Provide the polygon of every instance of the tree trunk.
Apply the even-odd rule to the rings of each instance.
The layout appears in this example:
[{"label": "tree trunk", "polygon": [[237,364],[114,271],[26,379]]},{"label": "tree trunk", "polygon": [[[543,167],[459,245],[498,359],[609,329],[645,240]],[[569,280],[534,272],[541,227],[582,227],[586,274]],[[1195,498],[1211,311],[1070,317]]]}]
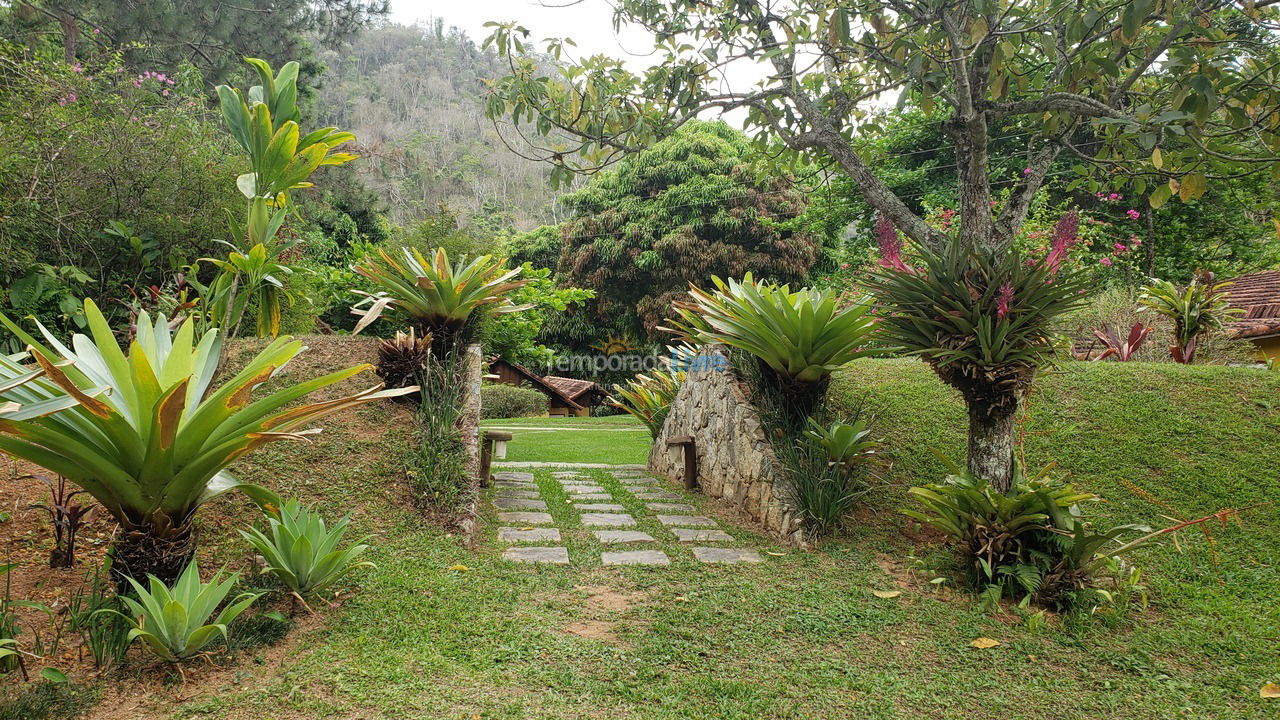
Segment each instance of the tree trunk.
[{"label": "tree trunk", "polygon": [[992,406],[970,401],[969,408],[968,469],[975,476],[987,480],[996,490],[1007,492],[1012,486],[1014,459],[1014,421],[1017,410],[1017,403],[1002,403]]},{"label": "tree trunk", "polygon": [[182,525],[162,535],[157,533],[151,527],[126,527],[122,525],[114,541],[111,551],[111,572],[121,592],[132,590],[126,578],[132,578],[145,586],[149,575],[154,575],[167,585],[172,585],[189,563],[194,555],[196,547],[196,539],[193,525],[188,521]]}]

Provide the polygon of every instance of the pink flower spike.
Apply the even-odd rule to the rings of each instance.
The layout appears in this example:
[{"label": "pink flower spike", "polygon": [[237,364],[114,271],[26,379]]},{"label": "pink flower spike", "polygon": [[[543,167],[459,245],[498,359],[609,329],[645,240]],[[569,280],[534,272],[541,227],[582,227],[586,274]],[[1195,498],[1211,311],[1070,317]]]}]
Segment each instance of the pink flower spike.
[{"label": "pink flower spike", "polygon": [[1074,210],[1061,217],[1055,226],[1049,252],[1044,261],[1045,266],[1053,277],[1059,269],[1062,262],[1066,259],[1070,249],[1078,242],[1079,215]]},{"label": "pink flower spike", "polygon": [[997,297],[997,319],[1002,320],[1006,317],[1009,311],[1011,302],[1014,297],[1014,289],[1010,282],[1006,280],[1000,287]]},{"label": "pink flower spike", "polygon": [[914,269],[905,263],[902,258],[902,244],[897,231],[892,222],[883,216],[878,216],[875,226],[876,237],[881,257],[879,263],[882,267],[900,272],[914,273]]}]

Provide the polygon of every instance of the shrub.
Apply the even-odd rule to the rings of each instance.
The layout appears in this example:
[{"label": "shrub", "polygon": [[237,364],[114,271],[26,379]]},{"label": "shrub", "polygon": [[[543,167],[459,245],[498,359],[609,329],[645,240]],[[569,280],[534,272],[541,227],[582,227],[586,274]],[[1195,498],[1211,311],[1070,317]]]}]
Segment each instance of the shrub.
[{"label": "shrub", "polygon": [[466,448],[460,436],[460,426],[464,388],[461,373],[463,350],[445,347],[441,354],[431,353],[424,365],[419,379],[420,403],[416,418],[420,436],[417,451],[410,457],[407,471],[410,490],[414,501],[419,507],[451,509],[457,507],[465,497],[469,484],[466,468]]},{"label": "shrub", "polygon": [[[224,580],[220,571],[207,583],[200,581],[198,565],[193,559],[173,586],[168,586],[155,576],[149,576],[149,588],[128,577],[138,599],[126,595],[121,598],[131,612],[131,620],[135,626],[129,635],[130,640],[141,638],[152,653],[162,660],[174,663],[196,656],[201,650],[219,637],[228,638],[228,625],[262,595],[243,592],[223,607],[210,624],[206,623],[232,590],[238,578],[235,572]],[[106,610],[110,614],[120,611]]]},{"label": "shrub", "polygon": [[788,504],[799,512],[809,533],[816,537],[831,534],[849,514],[867,491],[866,461],[873,455],[876,443],[868,438],[870,431],[865,420],[856,419],[852,424],[836,421],[825,426],[810,418],[810,429],[792,442],[775,443],[775,448],[790,477],[784,496]]},{"label": "shrub", "polygon": [[502,384],[485,384],[481,389],[482,417],[487,419],[527,417],[541,416],[547,414],[547,395],[535,389]]},{"label": "shrub", "polygon": [[1152,278],[1148,284],[1142,287],[1137,300],[1141,310],[1149,310],[1170,320],[1173,324],[1173,345],[1169,348],[1175,362],[1190,364],[1194,362],[1200,337],[1209,332],[1223,329],[1228,319],[1243,312],[1230,306],[1227,294],[1223,291],[1229,283],[1214,283],[1213,275],[1207,273],[1197,275],[1185,288],[1180,289],[1170,281]]},{"label": "shrub", "polygon": [[289,500],[281,508],[277,517],[267,516],[267,527],[265,531],[254,527],[240,533],[265,558],[268,570],[293,592],[300,596],[309,596],[326,589],[350,572],[361,567],[374,567],[370,562],[356,562],[356,558],[367,550],[369,546],[359,542],[344,549],[339,548],[349,524],[349,517],[344,517],[329,529],[320,513],[293,500]]}]

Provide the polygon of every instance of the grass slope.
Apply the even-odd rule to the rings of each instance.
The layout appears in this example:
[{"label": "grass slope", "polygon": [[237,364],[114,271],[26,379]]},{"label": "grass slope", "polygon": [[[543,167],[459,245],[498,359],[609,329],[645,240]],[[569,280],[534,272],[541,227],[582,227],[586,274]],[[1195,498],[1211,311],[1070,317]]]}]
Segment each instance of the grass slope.
[{"label": "grass slope", "polygon": [[[1121,624],[1099,619],[1034,633],[1013,616],[984,614],[969,596],[935,585],[910,555],[936,553],[905,538],[895,512],[907,482],[938,477],[943,468],[928,449],[959,455],[963,414],[960,403],[918,363],[867,360],[844,370],[833,388],[841,402],[863,401],[876,412],[892,453],[892,466],[851,536],[806,554],[734,528],[743,543],[771,552],[759,566],[697,566],[684,548],[662,541],[674,563],[669,568],[602,568],[591,563],[596,550],[544,470],[536,474],[576,564],[565,569],[502,563],[492,517],[483,525],[480,550],[470,552],[407,509],[396,454],[404,451],[403,414],[380,407],[334,419],[316,444],[276,444],[237,468],[243,476],[302,494],[334,515],[353,511],[358,532],[373,532],[375,571],[362,574],[319,629],[291,634],[289,651],[251,664],[234,681],[203,688],[164,686],[126,716],[198,718],[908,718],[1268,718],[1277,710],[1257,697],[1263,682],[1280,680],[1276,640],[1280,535],[1274,506],[1251,512],[1246,528],[1218,531],[1214,547],[1188,537],[1185,555],[1164,547],[1137,556],[1152,592],[1153,609]],[[1276,498],[1280,463],[1280,380],[1241,369],[1074,365],[1042,382],[1026,427],[1029,459],[1057,458],[1078,482],[1108,497],[1105,512],[1117,521],[1202,512]],[[229,526],[210,522],[204,531],[224,560],[232,551]],[[967,646],[977,636],[997,638],[1003,645],[986,651]],[[693,501],[732,529],[735,522],[698,497]],[[876,598],[872,589],[901,589],[898,598]],[[97,717],[118,717],[108,700]]]}]

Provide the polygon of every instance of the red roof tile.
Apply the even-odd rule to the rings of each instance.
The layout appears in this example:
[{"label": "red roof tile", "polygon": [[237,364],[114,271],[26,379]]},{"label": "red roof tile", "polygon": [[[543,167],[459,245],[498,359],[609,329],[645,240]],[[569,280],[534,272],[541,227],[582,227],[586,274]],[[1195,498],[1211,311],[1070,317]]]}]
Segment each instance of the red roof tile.
[{"label": "red roof tile", "polygon": [[550,385],[554,386],[566,395],[576,401],[584,394],[590,391],[595,391],[604,392],[603,388],[595,382],[573,378],[557,376],[545,376],[543,379]]},{"label": "red roof tile", "polygon": [[1234,337],[1245,338],[1258,337],[1280,333],[1280,270],[1267,270],[1243,275],[1232,281],[1225,289],[1232,306],[1244,311],[1242,316],[1228,324]]}]

